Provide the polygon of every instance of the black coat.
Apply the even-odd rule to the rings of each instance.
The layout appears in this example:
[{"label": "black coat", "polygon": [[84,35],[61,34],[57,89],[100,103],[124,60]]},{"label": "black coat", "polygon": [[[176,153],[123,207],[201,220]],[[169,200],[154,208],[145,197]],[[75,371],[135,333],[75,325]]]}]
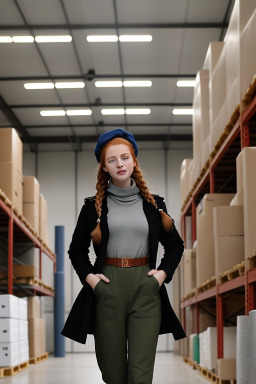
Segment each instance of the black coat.
[{"label": "black coat", "polygon": [[[76,299],[61,332],[62,335],[83,344],[86,342],[87,334],[93,334],[93,324],[92,320],[94,301],[94,296],[93,289],[85,280],[88,273],[103,273],[102,268],[104,259],[106,252],[109,235],[107,219],[107,197],[105,196],[102,202],[102,208],[100,224],[102,236],[101,244],[99,246],[93,245],[96,256],[96,260],[93,266],[90,261],[89,256],[89,249],[91,241],[90,232],[95,228],[97,219],[97,214],[95,206],[95,196],[85,198],[84,204],[80,212],[68,253],[72,264],[83,286]],[[159,212],[149,203],[141,195],[143,200],[143,209],[149,225],[149,265],[151,269],[166,270],[167,276],[159,291],[162,303],[162,313],[161,324],[159,334],[172,333],[176,340],[186,337],[183,329],[171,306],[164,283],[168,284],[170,282],[183,254],[184,244],[174,224],[169,232],[164,231],[162,227],[161,216]],[[157,253],[159,241],[164,246],[164,254],[159,266],[156,268]],[[157,203],[158,208],[162,208],[169,215],[162,197],[158,195],[153,195]]]}]

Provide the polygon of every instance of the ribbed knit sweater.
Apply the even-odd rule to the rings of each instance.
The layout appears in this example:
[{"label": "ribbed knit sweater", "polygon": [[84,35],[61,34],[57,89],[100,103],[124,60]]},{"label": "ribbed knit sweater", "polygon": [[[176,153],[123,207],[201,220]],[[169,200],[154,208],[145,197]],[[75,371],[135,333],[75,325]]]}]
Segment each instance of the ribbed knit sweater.
[{"label": "ribbed knit sweater", "polygon": [[149,255],[149,228],[147,220],[143,210],[143,202],[142,197],[139,193],[140,191],[132,177],[131,179],[132,183],[131,187],[123,188],[114,185],[110,179],[107,191],[108,221],[109,233],[109,237],[106,254],[106,257],[145,257]]}]

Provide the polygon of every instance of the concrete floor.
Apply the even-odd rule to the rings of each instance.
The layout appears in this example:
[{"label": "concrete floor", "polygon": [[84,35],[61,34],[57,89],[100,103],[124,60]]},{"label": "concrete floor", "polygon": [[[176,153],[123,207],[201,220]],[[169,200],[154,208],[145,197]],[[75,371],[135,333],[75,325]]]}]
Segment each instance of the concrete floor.
[{"label": "concrete floor", "polygon": [[[95,353],[67,353],[64,358],[56,358],[53,354],[49,354],[49,358],[37,364],[33,365],[11,377],[5,377],[0,379],[2,384],[78,384],[104,384],[97,363]],[[182,358],[171,353],[157,352],[156,356],[153,380],[153,384],[205,384],[210,382],[203,378],[201,374],[183,362]]]}]

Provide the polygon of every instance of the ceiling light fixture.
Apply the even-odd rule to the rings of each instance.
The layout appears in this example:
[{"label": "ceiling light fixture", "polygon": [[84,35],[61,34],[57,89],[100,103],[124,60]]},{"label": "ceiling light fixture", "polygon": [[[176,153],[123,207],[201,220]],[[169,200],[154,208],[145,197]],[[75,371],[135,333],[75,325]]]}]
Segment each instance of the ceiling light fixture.
[{"label": "ceiling light fixture", "polygon": [[68,116],[76,116],[91,115],[92,113],[92,111],[90,110],[67,110],[67,112],[66,112]]},{"label": "ceiling light fixture", "polygon": [[150,114],[151,112],[151,110],[149,109],[126,109],[126,114],[129,115],[141,115]]},{"label": "ceiling light fixture", "polygon": [[54,36],[36,36],[35,39],[37,43],[46,43],[63,42],[70,42],[72,41],[72,37],[69,35],[59,35]]},{"label": "ceiling light fixture", "polygon": [[102,109],[101,111],[102,115],[123,115],[125,114],[125,110],[123,109]]},{"label": "ceiling light fixture", "polygon": [[122,87],[122,82],[120,81],[96,81],[95,84],[96,87]]},{"label": "ceiling light fixture", "polygon": [[150,87],[152,86],[152,82],[150,81],[124,81],[123,83],[124,87]]},{"label": "ceiling light fixture", "polygon": [[33,43],[34,41],[34,37],[32,36],[13,36],[12,39],[13,42],[18,43]]},{"label": "ceiling light fixture", "polygon": [[25,89],[53,89],[54,87],[54,83],[25,83],[24,86]]},{"label": "ceiling light fixture", "polygon": [[175,115],[193,115],[193,109],[174,109],[173,108],[172,113]]},{"label": "ceiling light fixture", "polygon": [[119,41],[122,42],[151,42],[152,40],[152,35],[120,35],[119,37]]},{"label": "ceiling light fixture", "polygon": [[118,41],[118,37],[115,35],[88,35],[87,37],[87,41],[90,42],[114,42]]},{"label": "ceiling light fixture", "polygon": [[12,38],[9,36],[0,36],[0,43],[12,43]]},{"label": "ceiling light fixture", "polygon": [[40,111],[41,116],[65,116],[66,112],[63,110],[47,110],[49,111],[45,110],[47,111]]},{"label": "ceiling light fixture", "polygon": [[180,81],[176,81],[178,82],[176,83],[178,87],[194,87],[195,85],[195,80],[178,80]]},{"label": "ceiling light fixture", "polygon": [[74,88],[83,88],[85,87],[85,83],[83,82],[57,82],[56,81],[55,86],[57,89]]}]

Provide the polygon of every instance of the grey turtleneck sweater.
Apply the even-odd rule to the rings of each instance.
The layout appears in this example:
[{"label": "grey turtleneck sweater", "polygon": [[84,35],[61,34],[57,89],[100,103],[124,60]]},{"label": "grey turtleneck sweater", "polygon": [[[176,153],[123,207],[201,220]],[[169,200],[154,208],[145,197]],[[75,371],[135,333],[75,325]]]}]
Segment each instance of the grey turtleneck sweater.
[{"label": "grey turtleneck sweater", "polygon": [[149,229],[147,220],[143,210],[143,202],[142,197],[139,193],[140,191],[133,178],[131,178],[132,184],[130,188],[122,188],[114,185],[110,179],[107,191],[108,221],[109,233],[109,237],[106,254],[106,257],[145,257],[149,255]]}]

